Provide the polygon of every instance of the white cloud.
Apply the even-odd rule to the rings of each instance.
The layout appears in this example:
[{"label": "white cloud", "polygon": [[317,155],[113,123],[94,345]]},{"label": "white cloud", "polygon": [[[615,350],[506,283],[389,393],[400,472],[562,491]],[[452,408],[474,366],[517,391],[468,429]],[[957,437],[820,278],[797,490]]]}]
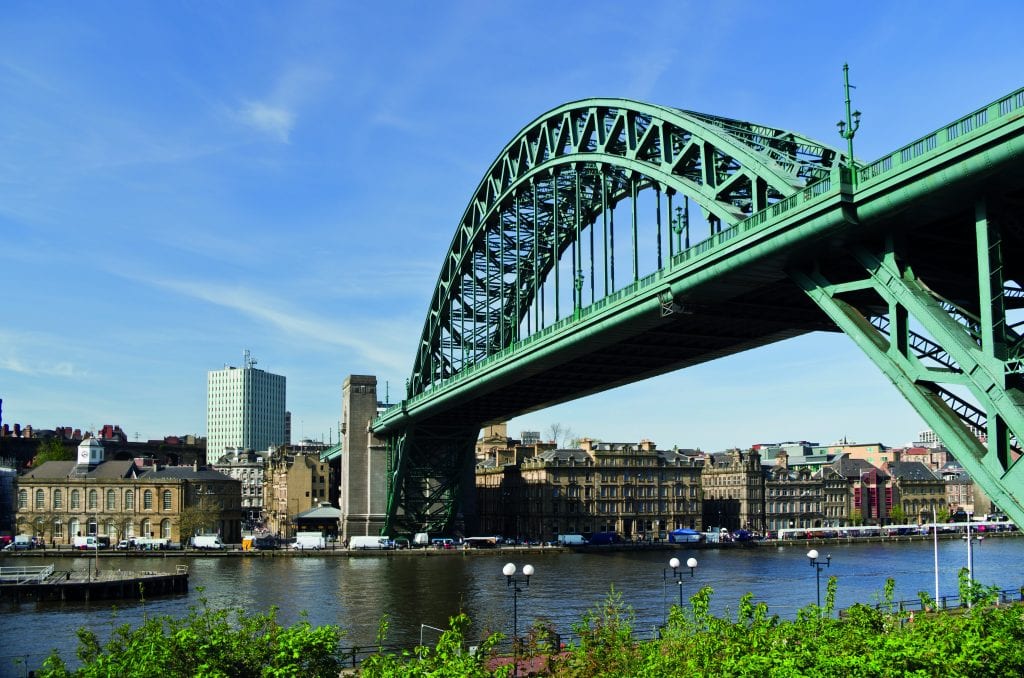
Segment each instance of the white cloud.
[{"label": "white cloud", "polygon": [[[211,282],[196,282],[165,279],[148,279],[137,276],[125,275],[138,281],[166,289],[216,305],[231,309],[272,326],[284,333],[320,343],[324,343],[353,350],[367,360],[386,368],[395,370],[404,368],[408,362],[408,356],[382,345],[381,337],[393,336],[387,332],[370,333],[366,331],[366,324],[356,321],[344,326],[319,316],[310,316],[291,310],[283,310],[293,305],[274,298],[263,292],[236,286],[219,285]],[[348,328],[360,326],[363,330],[357,334]]]},{"label": "white cloud", "polygon": [[268,134],[283,143],[288,143],[291,131],[295,122],[295,115],[285,107],[271,105],[263,102],[249,101],[244,104],[238,114],[239,118],[247,125],[261,132]]},{"label": "white cloud", "polygon": [[56,342],[44,336],[38,336],[9,333],[0,333],[0,371],[6,371],[28,376],[49,376],[69,378],[75,378],[84,376],[83,372],[72,363],[67,361],[53,362],[31,358],[21,357],[25,353],[30,353],[32,350],[54,345]]}]

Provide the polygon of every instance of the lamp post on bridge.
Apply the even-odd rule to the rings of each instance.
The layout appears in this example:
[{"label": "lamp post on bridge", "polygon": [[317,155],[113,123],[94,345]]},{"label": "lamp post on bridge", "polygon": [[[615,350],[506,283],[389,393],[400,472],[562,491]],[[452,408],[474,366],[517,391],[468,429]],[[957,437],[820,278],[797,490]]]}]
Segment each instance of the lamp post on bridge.
[{"label": "lamp post on bridge", "polygon": [[[671,226],[677,240],[676,247],[677,253],[689,248],[688,208],[688,200],[684,195],[684,203],[683,207],[675,207],[676,214],[675,218],[671,220]],[[685,233],[685,241],[683,238]]]},{"label": "lamp post on bridge", "polygon": [[849,83],[848,73],[849,69],[848,64],[844,64],[843,68],[844,76],[845,106],[845,121],[839,121],[837,124],[840,136],[847,140],[848,150],[848,160],[851,171],[851,179],[854,186],[857,184],[857,175],[854,163],[853,148],[853,139],[856,132],[859,128],[861,112],[858,110],[853,112],[851,118],[851,107],[850,90],[852,86]]},{"label": "lamp post on bridge", "polygon": [[583,308],[583,293],[582,293],[584,282],[584,277],[582,269],[577,269],[574,279],[575,301],[576,301],[575,310],[577,313]]}]

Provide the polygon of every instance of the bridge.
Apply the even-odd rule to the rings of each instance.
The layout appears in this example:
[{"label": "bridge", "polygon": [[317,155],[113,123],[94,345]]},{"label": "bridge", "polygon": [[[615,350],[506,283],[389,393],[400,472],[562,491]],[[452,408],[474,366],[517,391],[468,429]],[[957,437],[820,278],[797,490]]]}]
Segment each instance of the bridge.
[{"label": "bridge", "polygon": [[481,425],[814,331],[843,331],[871,358],[1000,508],[1024,526],[1024,467],[1016,461],[1024,427],[1024,347],[1019,310],[1024,306],[1024,88],[1001,98],[868,164],[797,133],[732,119],[622,99],[592,99],[565,104],[532,121],[504,147],[485,173],[460,220],[433,293],[403,400],[379,416],[371,426],[387,449],[387,530],[412,531],[450,529],[460,512],[472,514],[473,449]]}]

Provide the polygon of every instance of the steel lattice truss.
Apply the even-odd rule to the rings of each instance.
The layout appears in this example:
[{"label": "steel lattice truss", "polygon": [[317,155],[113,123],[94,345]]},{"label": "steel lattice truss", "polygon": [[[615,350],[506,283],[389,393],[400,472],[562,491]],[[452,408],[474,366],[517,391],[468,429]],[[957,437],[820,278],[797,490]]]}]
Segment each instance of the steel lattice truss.
[{"label": "steel lattice truss", "polygon": [[[421,336],[406,396],[415,396],[521,339],[531,308],[543,303],[542,285],[552,274],[557,288],[559,263],[571,257],[573,270],[583,273],[584,238],[589,236],[591,257],[595,230],[608,230],[607,220],[618,202],[635,199],[643,191],[657,192],[659,232],[662,195],[672,216],[674,197],[695,201],[708,221],[722,229],[780,201],[827,174],[840,156],[837,151],[795,133],[751,123],[619,99],[596,99],[567,104],[544,115],[527,126],[501,152],[485,174],[464,213],[442,267]],[[471,448],[477,429],[453,432],[450,423],[425,423],[389,440],[389,529],[422,530],[449,529],[462,493],[460,467],[471,467]],[[575,281],[579,300],[582,274]]]},{"label": "steel lattice truss", "polygon": [[[626,357],[631,367],[604,383],[612,384],[668,366],[663,347],[682,348],[712,358],[786,333],[818,330],[791,293],[823,312],[873,360],[998,505],[1024,524],[1024,464],[1018,463],[1024,430],[1024,224],[1018,216],[1024,208],[1024,90],[1018,90],[864,167],[853,167],[835,150],[793,133],[740,121],[618,99],[589,100],[565,105],[533,121],[503,149],[480,183],[459,224],[431,299],[407,391],[407,401],[421,409],[406,426],[389,427],[389,524],[406,529],[450,529],[471,474],[472,447],[480,421],[463,421],[456,409],[422,407],[447,380],[539,332],[564,328],[558,305],[564,290],[573,292],[571,323],[595,309],[595,234],[601,233],[605,296],[616,294],[614,241],[616,205],[632,205],[632,287],[620,290],[626,296],[652,280],[667,284],[656,292],[663,319],[676,313],[679,295],[692,292],[689,259],[753,227],[791,228],[789,240],[742,240],[736,247],[749,246],[715,273],[726,291],[683,312],[713,323],[720,314],[752,307],[779,317],[748,316],[775,328],[754,339],[733,328],[703,336],[705,326],[668,319],[679,332],[700,338],[699,349],[652,325],[642,331],[651,351],[632,335],[555,366],[574,365],[566,391],[593,392],[596,380],[586,360],[613,370],[609,361]],[[711,235],[688,251],[679,239],[690,200],[700,208]],[[637,206],[639,194],[654,195],[656,238],[638,242]],[[657,277],[639,278],[636,254],[653,249]],[[524,376],[549,390],[560,388],[561,373]],[[669,218],[668,260],[663,267],[662,201],[667,202]],[[550,278],[555,322],[546,322],[544,294]],[[762,266],[745,278],[753,287],[738,289],[748,261]],[[584,308],[583,279],[589,279],[592,308]],[[573,348],[592,338],[569,337]]]},{"label": "steel lattice truss", "polygon": [[673,196],[685,195],[697,203],[709,219],[728,226],[782,199],[826,174],[840,156],[835,150],[794,133],[741,121],[618,99],[598,99],[567,104],[535,120],[504,148],[480,183],[458,227],[435,288],[419,344],[407,395],[415,395],[520,339],[521,325],[540,285],[569,251],[578,270],[583,269],[581,238],[615,203],[649,189],[668,196],[670,208]]}]

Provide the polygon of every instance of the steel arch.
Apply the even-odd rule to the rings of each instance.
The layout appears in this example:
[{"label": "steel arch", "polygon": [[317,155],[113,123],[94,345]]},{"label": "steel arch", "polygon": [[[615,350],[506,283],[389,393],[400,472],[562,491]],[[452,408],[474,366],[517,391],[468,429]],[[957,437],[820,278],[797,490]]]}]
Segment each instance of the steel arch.
[{"label": "steel arch", "polygon": [[730,226],[824,176],[834,164],[847,162],[837,150],[792,132],[746,122],[622,99],[590,99],[562,105],[531,122],[503,148],[480,182],[461,219],[438,278],[421,334],[406,397],[428,391],[433,384],[510,345],[519,338],[519,326],[534,301],[535,282],[545,281],[565,251],[613,205],[651,188],[668,196],[682,194],[697,203],[711,221]]}]

